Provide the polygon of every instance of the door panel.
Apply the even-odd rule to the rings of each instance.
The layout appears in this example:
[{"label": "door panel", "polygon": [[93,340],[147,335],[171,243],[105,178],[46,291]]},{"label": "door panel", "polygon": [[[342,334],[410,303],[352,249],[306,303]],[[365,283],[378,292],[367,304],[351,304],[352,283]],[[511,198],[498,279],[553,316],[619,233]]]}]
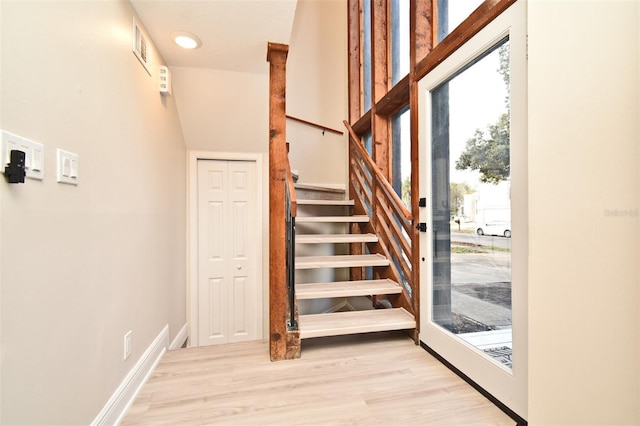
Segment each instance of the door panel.
[{"label": "door panel", "polygon": [[198,205],[199,247],[198,283],[198,336],[199,346],[250,340],[259,338],[259,316],[261,311],[260,282],[256,272],[256,246],[251,244],[255,232],[257,217],[255,161],[240,161],[198,160]]},{"label": "door panel", "polygon": [[217,340],[222,342],[225,338],[225,306],[221,303],[225,299],[224,294],[224,282],[222,278],[216,278],[214,279],[209,279],[209,285],[206,293],[208,309],[201,311],[208,316],[205,317],[207,318],[206,327],[201,327],[202,330],[206,331],[206,335],[201,337],[210,342]]},{"label": "door panel", "polygon": [[[421,220],[428,224],[428,231],[421,234],[421,309],[420,340],[520,416],[526,418],[527,366],[527,233],[526,37],[526,4],[520,0],[452,54],[419,82],[420,126],[421,196],[426,197],[427,205],[421,212]],[[479,235],[471,222],[484,223],[498,221],[513,222],[513,238]],[[504,69],[491,59],[498,52],[505,52],[509,75],[504,79],[498,73]],[[493,81],[498,85],[509,84],[508,94],[496,96]],[[503,115],[501,107],[494,111],[492,102],[503,108],[506,99],[511,115]],[[511,141],[504,150],[504,136]],[[510,120],[505,126],[501,119],[505,117]]]},{"label": "door panel", "polygon": [[235,277],[234,281],[233,292],[234,303],[233,304],[235,308],[233,314],[234,318],[233,325],[233,337],[240,340],[249,334],[249,324],[248,317],[250,316],[246,309],[250,293],[250,289],[247,287],[248,281],[246,277]]}]

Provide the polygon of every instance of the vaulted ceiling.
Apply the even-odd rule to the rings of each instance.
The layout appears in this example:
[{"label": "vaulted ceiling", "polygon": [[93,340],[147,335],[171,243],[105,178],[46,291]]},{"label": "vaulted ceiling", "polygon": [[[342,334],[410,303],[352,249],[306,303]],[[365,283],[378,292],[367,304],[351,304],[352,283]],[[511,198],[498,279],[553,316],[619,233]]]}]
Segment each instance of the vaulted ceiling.
[{"label": "vaulted ceiling", "polygon": [[[268,73],[268,67],[266,60],[267,42],[289,43],[296,8],[297,0],[130,0],[149,35],[165,60],[168,66],[190,67],[252,73]],[[201,47],[193,50],[188,50],[178,47],[169,36],[175,31],[185,31],[197,35],[202,41]]]}]

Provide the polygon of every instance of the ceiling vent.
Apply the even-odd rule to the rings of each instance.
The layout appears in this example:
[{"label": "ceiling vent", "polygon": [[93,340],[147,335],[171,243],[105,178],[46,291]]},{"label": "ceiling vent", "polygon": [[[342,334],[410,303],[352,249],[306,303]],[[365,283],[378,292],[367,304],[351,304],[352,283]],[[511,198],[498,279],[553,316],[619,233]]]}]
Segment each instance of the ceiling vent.
[{"label": "ceiling vent", "polygon": [[132,46],[132,51],[144,67],[148,74],[151,75],[152,53],[152,49],[150,40],[145,30],[138,22],[135,17],[133,17]]}]

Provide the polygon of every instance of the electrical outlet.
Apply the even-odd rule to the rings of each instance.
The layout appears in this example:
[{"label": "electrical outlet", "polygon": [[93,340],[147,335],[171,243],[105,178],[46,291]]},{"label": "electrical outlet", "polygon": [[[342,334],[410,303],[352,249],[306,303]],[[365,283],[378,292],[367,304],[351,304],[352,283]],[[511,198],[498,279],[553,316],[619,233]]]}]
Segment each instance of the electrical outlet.
[{"label": "electrical outlet", "polygon": [[124,339],[124,360],[128,359],[130,356],[132,352],[132,329],[125,334]]}]

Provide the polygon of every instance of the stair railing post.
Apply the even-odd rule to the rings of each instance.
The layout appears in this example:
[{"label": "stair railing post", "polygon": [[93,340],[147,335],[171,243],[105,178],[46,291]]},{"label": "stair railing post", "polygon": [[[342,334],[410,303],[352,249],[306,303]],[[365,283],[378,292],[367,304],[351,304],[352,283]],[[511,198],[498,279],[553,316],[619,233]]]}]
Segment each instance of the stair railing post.
[{"label": "stair railing post", "polygon": [[270,64],[269,87],[269,204],[270,208],[269,219],[269,250],[270,254],[269,285],[269,328],[270,356],[272,361],[281,360],[299,357],[299,332],[288,330],[289,302],[287,284],[288,279],[287,272],[286,239],[287,235],[286,212],[286,190],[288,175],[288,161],[286,143],[286,61],[289,47],[283,44],[268,43],[267,60]]},{"label": "stair railing post", "polygon": [[292,213],[292,205],[291,194],[294,190],[287,181],[286,188],[286,230],[287,234],[286,241],[287,279],[288,302],[289,306],[288,319],[287,321],[288,331],[294,330],[298,330],[298,324],[296,316],[295,274],[295,217]]}]

